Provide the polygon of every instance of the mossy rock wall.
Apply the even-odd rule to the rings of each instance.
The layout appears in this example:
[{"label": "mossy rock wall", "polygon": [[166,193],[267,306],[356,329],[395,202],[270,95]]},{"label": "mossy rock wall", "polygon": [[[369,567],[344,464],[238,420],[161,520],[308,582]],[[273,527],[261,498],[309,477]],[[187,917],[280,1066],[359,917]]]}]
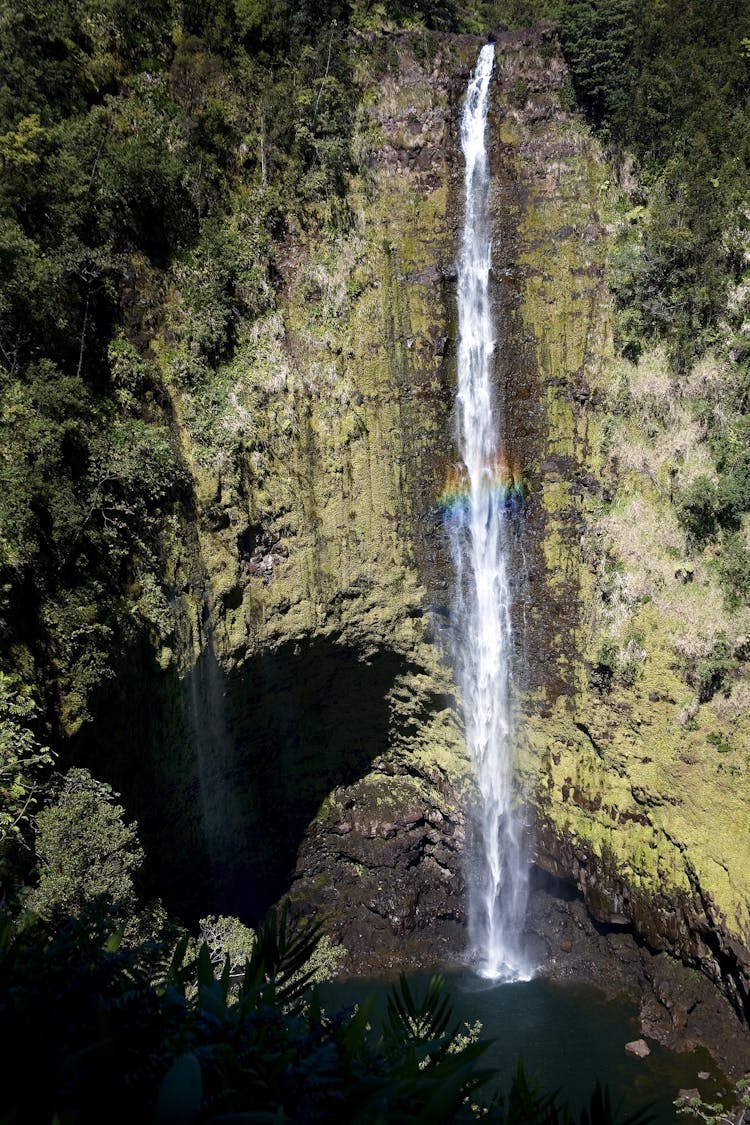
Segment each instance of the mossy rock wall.
[{"label": "mossy rock wall", "polygon": [[[150,346],[161,365],[182,456],[193,481],[194,512],[165,542],[179,640],[159,661],[124,657],[118,684],[103,691],[98,708],[110,728],[107,770],[141,824],[154,887],[187,916],[220,909],[253,921],[290,889],[295,911],[317,911],[362,964],[388,961],[408,936],[430,931],[436,946],[461,943],[463,806],[470,773],[457,718],[452,680],[434,640],[450,594],[438,498],[451,460],[455,332],[454,262],[456,238],[457,114],[478,41],[405,32],[358,45],[356,146],[361,165],[339,214],[290,225],[277,254],[276,300],[272,311],[246,325],[229,364],[216,374],[222,415],[210,425],[232,437],[209,456],[196,410],[217,409],[218,393],[201,403],[176,377],[168,330]],[[77,757],[92,760],[103,720],[77,737]],[[136,748],[125,733],[129,711],[142,716],[132,727]],[[175,851],[162,844],[167,818]]]},{"label": "mossy rock wall", "polygon": [[[709,356],[681,387],[660,352],[646,352],[636,366],[617,356],[612,341],[614,312],[607,282],[614,237],[636,215],[581,118],[562,110],[568,91],[565,70],[548,41],[530,38],[521,52],[499,46],[497,152],[502,178],[515,183],[515,198],[505,190],[516,226],[512,271],[520,312],[511,325],[522,361],[532,348],[536,386],[531,440],[521,447],[530,492],[525,533],[527,569],[525,604],[527,667],[519,761],[537,821],[534,848],[540,866],[576,880],[594,917],[605,923],[630,924],[652,948],[669,950],[723,983],[738,1010],[747,1016],[750,974],[750,791],[747,728],[746,610],[728,613],[709,565],[693,557],[676,518],[672,496],[675,474],[690,480],[704,465],[705,451],[691,406],[721,374]],[[707,688],[708,667],[720,668]]]},{"label": "mossy rock wall", "polygon": [[[272,311],[247,324],[204,407],[189,398],[170,365],[168,332],[152,339],[183,458],[193,481],[193,508],[164,535],[176,621],[174,652],[125,654],[117,686],[100,701],[100,722],[79,738],[79,756],[91,758],[105,733],[109,774],[141,821],[155,887],[188,913],[231,910],[251,920],[290,888],[296,911],[319,911],[362,967],[442,956],[462,941],[464,809],[471,778],[440,638],[450,605],[451,574],[437,501],[455,454],[451,427],[455,374],[455,269],[462,172],[457,133],[461,102],[479,39],[404,32],[358,44],[357,175],[337,221],[291,226],[277,256],[277,294]],[[493,170],[493,299],[497,320],[496,372],[507,454],[526,481],[527,503],[512,536],[518,679],[522,687],[519,768],[537,825],[534,846],[537,863],[578,883],[597,919],[631,925],[655,948],[666,948],[723,981],[740,1009],[747,1001],[749,914],[746,614],[727,615],[709,565],[690,557],[671,504],[675,471],[693,477],[702,467],[700,436],[689,406],[722,371],[696,370],[678,395],[659,352],[632,366],[615,356],[608,272],[612,241],[632,212],[591,132],[571,110],[566,68],[549,30],[499,34],[488,136]],[[230,438],[211,456],[198,438],[202,422]],[[706,693],[704,666],[723,658],[721,689]],[[172,846],[162,848],[166,817]]]}]

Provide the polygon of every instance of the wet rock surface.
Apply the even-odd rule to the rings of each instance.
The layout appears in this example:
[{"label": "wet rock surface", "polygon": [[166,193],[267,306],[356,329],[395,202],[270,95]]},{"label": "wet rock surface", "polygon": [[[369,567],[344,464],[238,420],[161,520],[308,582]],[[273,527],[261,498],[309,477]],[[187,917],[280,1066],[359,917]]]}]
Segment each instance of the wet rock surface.
[{"label": "wet rock surface", "polygon": [[290,896],[295,913],[317,916],[336,940],[347,948],[347,970],[358,975],[404,969],[453,961],[463,945],[465,924],[463,863],[464,821],[461,802],[450,779],[436,770],[414,773],[398,762],[378,761],[366,779],[333,794],[307,834],[300,850]]},{"label": "wet rock surface", "polygon": [[[464,963],[466,950],[465,885],[458,845],[463,842],[462,817],[440,821],[440,831],[430,830],[428,805],[414,796],[411,815],[379,820],[363,810],[379,797],[375,792],[356,787],[342,794],[341,821],[332,816],[313,828],[301,850],[292,896],[293,910],[306,915],[314,909],[349,953],[341,975],[380,976],[399,971],[439,969]],[[582,895],[570,881],[556,878],[534,867],[526,927],[527,943],[537,959],[538,972],[554,980],[592,984],[611,997],[625,994],[639,1006],[641,1040],[649,1051],[655,1042],[678,1052],[705,1046],[722,1072],[735,1079],[750,1070],[750,1036],[725,996],[701,973],[664,952],[648,948],[629,925],[597,922],[588,911]],[[379,799],[386,805],[389,783],[385,775]]]},{"label": "wet rock surface", "polygon": [[569,882],[553,878],[535,868],[534,887],[530,899],[526,930],[542,950],[540,970],[554,979],[587,981],[611,996],[624,992],[640,1005],[640,1029],[643,1037],[675,1050],[689,1050],[700,1044],[706,1047],[722,1070],[735,1078],[750,1069],[750,1036],[727,999],[700,971],[685,965],[665,952],[648,949],[629,926],[598,923],[592,918],[579,891]]},{"label": "wet rock surface", "polygon": [[541,867],[550,874],[571,879],[580,891],[592,918],[600,924],[614,926],[631,926],[651,949],[665,951],[703,973],[707,980],[721,989],[733,1006],[740,1020],[747,1026],[750,1003],[750,951],[726,932],[725,922],[708,893],[703,891],[694,871],[691,893],[672,893],[655,894],[633,887],[614,862],[596,854],[585,842],[572,838],[549,823],[540,822],[536,833],[536,854]]},{"label": "wet rock surface", "polygon": [[[610,700],[585,661],[591,596],[588,566],[596,564],[594,511],[607,495],[597,458],[602,390],[596,381],[613,361],[607,290],[608,176],[602,152],[581,123],[560,108],[559,90],[566,77],[561,57],[543,31],[500,37],[490,143],[494,178],[492,298],[499,332],[495,359],[509,461],[523,477],[527,499],[513,529],[512,545],[519,682],[526,688],[533,749],[525,769],[544,828],[539,833],[539,861],[548,871],[580,885],[584,899],[534,895],[531,916],[540,937],[567,918],[563,933],[552,932],[547,971],[642,997],[643,1034],[669,1044],[705,1041],[725,1067],[741,1068],[747,1037],[714,983],[723,988],[739,1014],[747,1012],[748,952],[730,916],[715,905],[705,875],[696,873],[674,817],[681,800],[673,794],[673,778],[653,780],[652,758],[661,752],[649,730],[654,716],[675,705],[675,688],[651,690],[645,710],[636,695]],[[299,850],[293,892],[301,904],[321,909],[345,944],[356,972],[429,964],[462,955],[464,914],[459,835],[429,823],[429,807],[455,827],[461,823],[455,782],[434,788],[430,766],[412,761],[406,755],[333,798],[345,807],[317,817]],[[450,462],[450,362],[454,353],[450,253],[444,244],[438,256],[401,272],[409,286],[427,284],[438,264],[445,320],[429,331],[430,355],[447,361],[435,399],[444,396],[439,438],[420,466],[405,460],[413,521],[409,530],[417,568],[437,630],[449,614],[451,576],[432,488]],[[379,124],[394,140],[383,152],[384,167],[420,177],[418,155],[432,144],[456,143],[455,122],[469,68],[456,74],[442,114],[426,115],[424,138],[411,121],[414,92],[399,104],[396,86],[386,85]],[[455,232],[460,161],[444,153],[443,175],[450,180],[446,225]],[[627,877],[628,864],[649,892],[636,891]],[[404,335],[403,355],[419,353],[409,342],[419,334]],[[423,393],[411,371],[409,397]],[[401,771],[411,781],[401,789],[392,782]],[[565,822],[574,817],[578,835],[565,834]],[[637,760],[645,781],[631,780]]]},{"label": "wet rock surface", "polygon": [[[747,873],[750,868],[746,773],[738,751],[728,768],[709,748],[719,746],[728,755],[748,741],[738,733],[718,735],[724,719],[693,696],[671,645],[680,620],[650,608],[660,577],[645,597],[642,622],[636,596],[615,613],[606,572],[618,573],[616,583],[638,587],[654,546],[651,533],[630,573],[625,559],[638,517],[622,530],[622,558],[607,539],[612,499],[624,470],[605,460],[619,358],[613,345],[608,270],[618,204],[602,150],[559,100],[566,70],[555,45],[530,38],[499,42],[493,129],[495,302],[498,327],[498,376],[507,428],[507,448],[523,472],[528,498],[520,527],[515,610],[522,658],[518,682],[524,686],[521,765],[538,814],[538,860],[548,871],[578,883],[592,916],[607,925],[631,926],[651,949],[667,951],[718,983],[746,1024],[750,1016],[750,924]],[[604,641],[624,621],[616,682],[607,663]],[[693,583],[687,562],[676,569],[670,558],[665,573],[681,598]],[[628,481],[623,491],[647,492],[649,483]],[[659,510],[656,527],[670,515]]]},{"label": "wet rock surface", "polygon": [[[464,949],[465,760],[449,676],[433,645],[449,615],[451,579],[438,499],[455,456],[451,419],[455,346],[455,249],[460,168],[456,131],[459,107],[480,40],[435,36],[435,55],[418,54],[421,37],[394,36],[368,112],[376,139],[356,202],[357,223],[333,245],[307,245],[301,233],[280,251],[284,309],[256,325],[256,357],[243,376],[258,433],[245,458],[198,479],[199,520],[175,574],[184,572],[189,633],[178,646],[191,671],[180,683],[137,659],[121,675],[123,724],[103,705],[108,741],[114,726],[125,733],[113,782],[155,841],[168,805],[185,884],[175,896],[187,913],[262,910],[289,885],[295,911],[320,914],[358,973],[452,961]],[[599,661],[591,585],[606,560],[594,526],[612,483],[601,475],[597,409],[613,360],[606,279],[608,172],[600,149],[580,120],[560,107],[563,59],[546,30],[499,36],[491,143],[494,184],[492,297],[498,324],[496,363],[509,458],[524,480],[526,502],[513,531],[519,670],[535,725],[524,770],[551,833],[540,836],[540,864],[581,886],[584,896],[535,891],[528,923],[544,944],[546,972],[641,996],[643,1034],[669,1043],[705,1041],[725,1067],[741,1068],[748,1039],[711,979],[747,1012],[750,961],[740,908],[750,857],[740,849],[747,811],[731,803],[741,783],[731,774],[708,828],[699,753],[680,744],[700,735],[697,703],[688,730],[676,722],[689,690],[669,668],[635,691],[604,692],[607,667]],[[154,760],[132,791],[133,683],[149,702],[137,708]],[[674,564],[674,583],[690,591],[694,570]],[[629,866],[652,893],[637,895],[624,873]],[[153,889],[175,885],[172,856]],[[210,890],[227,869],[225,898],[209,902]],[[719,842],[722,834],[740,843],[732,854]],[[685,970],[666,951],[704,970]],[[617,853],[603,862],[605,840]]]}]

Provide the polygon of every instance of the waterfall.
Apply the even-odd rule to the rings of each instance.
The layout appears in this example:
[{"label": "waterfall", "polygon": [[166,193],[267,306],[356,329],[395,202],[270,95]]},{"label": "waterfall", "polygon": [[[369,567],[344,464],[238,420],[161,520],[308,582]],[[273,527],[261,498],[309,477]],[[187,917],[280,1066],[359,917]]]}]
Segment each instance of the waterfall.
[{"label": "waterfall", "polygon": [[462,460],[445,511],[455,571],[452,641],[455,670],[461,694],[466,740],[476,773],[478,797],[473,819],[474,844],[469,882],[469,923],[472,955],[483,977],[509,980],[528,979],[531,975],[523,954],[522,937],[527,895],[528,866],[523,853],[522,824],[514,804],[513,781],[514,731],[513,721],[511,595],[508,573],[508,521],[521,492],[501,448],[499,413],[492,386],[492,360],[495,344],[489,290],[491,255],[489,224],[490,175],[485,138],[494,46],[484,45],[466,94],[461,124],[461,145],[465,160],[464,219],[458,267],[458,384],[456,410],[457,442]]}]

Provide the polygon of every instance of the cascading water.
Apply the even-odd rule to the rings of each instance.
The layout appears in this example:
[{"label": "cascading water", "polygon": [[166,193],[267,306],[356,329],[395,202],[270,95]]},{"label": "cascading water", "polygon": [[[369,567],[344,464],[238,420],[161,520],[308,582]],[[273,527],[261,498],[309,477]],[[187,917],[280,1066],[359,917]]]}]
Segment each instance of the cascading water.
[{"label": "cascading water", "polygon": [[483,46],[466,94],[461,125],[461,143],[465,161],[464,219],[458,270],[458,351],[457,440],[463,463],[446,515],[456,576],[452,634],[455,669],[462,696],[466,740],[476,771],[479,794],[474,826],[476,870],[470,879],[469,917],[472,954],[481,975],[494,979],[525,980],[531,975],[523,954],[522,935],[527,896],[528,866],[523,855],[522,828],[513,801],[513,734],[511,600],[508,576],[507,521],[520,491],[505,463],[499,443],[500,424],[492,386],[493,326],[489,292],[491,249],[488,220],[490,179],[485,137],[494,45]]}]

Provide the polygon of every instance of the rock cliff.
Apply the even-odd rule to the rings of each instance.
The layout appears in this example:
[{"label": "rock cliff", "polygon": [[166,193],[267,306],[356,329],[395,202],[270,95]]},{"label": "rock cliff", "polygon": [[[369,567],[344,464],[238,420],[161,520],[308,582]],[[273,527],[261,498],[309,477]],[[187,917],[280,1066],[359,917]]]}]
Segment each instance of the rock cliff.
[{"label": "rock cliff", "polygon": [[[748,1014],[750,920],[746,867],[750,852],[745,706],[747,612],[728,612],[709,564],[694,558],[676,517],[672,498],[675,478],[691,481],[706,463],[697,402],[728,373],[710,356],[680,386],[659,351],[644,354],[636,366],[614,355],[608,273],[612,242],[623,225],[636,221],[631,203],[578,119],[560,110],[567,91],[558,60],[543,43],[498,62],[511,93],[498,132],[499,176],[513,181],[507,211],[514,215],[518,314],[509,334],[512,354],[532,350],[534,434],[520,449],[528,477],[527,688],[523,710],[524,770],[534,811],[534,851],[541,867],[576,881],[595,920],[631,926],[652,949],[666,949],[723,984],[739,1013]],[[525,392],[514,411],[527,417]],[[524,429],[510,421],[511,443]]]},{"label": "rock cliff", "polygon": [[[278,253],[277,305],[245,326],[222,398],[196,406],[174,375],[166,328],[156,343],[170,416],[193,484],[193,518],[167,534],[178,641],[173,652],[129,654],[100,707],[134,717],[125,737],[112,734],[113,779],[133,798],[147,841],[164,832],[158,807],[169,807],[175,854],[154,858],[155,884],[168,884],[183,910],[215,905],[253,918],[286,892],[299,912],[318,911],[360,969],[447,956],[460,947],[464,905],[464,811],[472,789],[449,668],[441,656],[452,581],[437,501],[454,455],[451,420],[455,351],[455,257],[460,177],[456,132],[460,103],[479,40],[419,32],[361,40],[354,145],[360,163],[342,214],[320,235],[292,225]],[[523,472],[528,497],[514,543],[522,779],[530,809],[530,846],[540,867],[577,883],[594,918],[630,926],[654,949],[667,949],[720,982],[747,1016],[750,958],[746,643],[748,614],[727,615],[709,569],[690,560],[670,503],[675,473],[694,474],[702,455],[689,404],[723,373],[708,361],[677,394],[658,352],[631,366],[614,353],[607,267],[612,240],[633,209],[573,104],[564,64],[551,31],[499,33],[491,121],[497,378],[509,455]],[[231,455],[205,456],[195,412],[232,437]],[[131,777],[128,738],[152,748],[137,780]]]}]

